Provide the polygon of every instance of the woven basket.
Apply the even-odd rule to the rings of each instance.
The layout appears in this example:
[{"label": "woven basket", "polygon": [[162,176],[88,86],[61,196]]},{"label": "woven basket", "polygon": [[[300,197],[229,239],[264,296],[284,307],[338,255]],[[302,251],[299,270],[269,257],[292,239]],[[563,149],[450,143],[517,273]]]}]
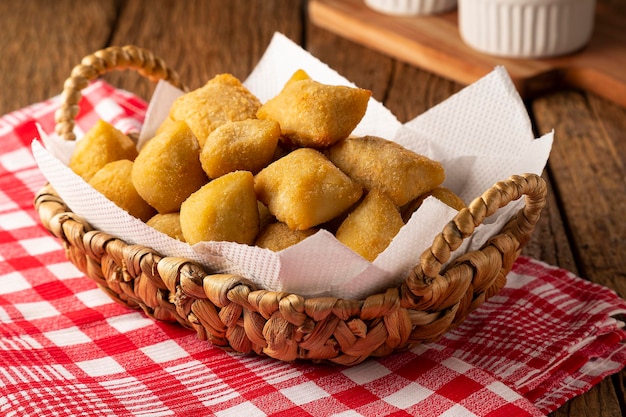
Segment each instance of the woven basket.
[{"label": "woven basket", "polygon": [[[35,205],[44,226],[62,242],[69,260],[94,281],[113,299],[132,308],[140,308],[153,319],[177,322],[197,332],[199,338],[226,349],[244,353],[253,352],[286,361],[301,359],[332,362],[347,365],[356,364],[371,356],[383,356],[426,342],[438,340],[443,334],[461,323],[469,313],[504,286],[506,277],[522,248],[528,242],[545,203],[546,186],[541,177],[533,174],[512,177],[496,184],[455,216],[422,255],[411,272],[400,285],[360,300],[331,298],[308,298],[295,294],[259,289],[244,277],[213,272],[187,259],[161,256],[150,248],[126,243],[116,237],[97,230],[73,213],[48,184],[36,196]],[[84,58],[65,83],[61,106],[56,115],[56,132],[67,140],[74,140],[73,128],[82,90],[93,79],[112,70],[132,69],[153,80],[163,79],[183,89],[177,75],[150,52],[133,46],[106,48]],[[526,205],[482,249],[461,255],[443,270],[451,255],[485,218],[523,195]]]}]

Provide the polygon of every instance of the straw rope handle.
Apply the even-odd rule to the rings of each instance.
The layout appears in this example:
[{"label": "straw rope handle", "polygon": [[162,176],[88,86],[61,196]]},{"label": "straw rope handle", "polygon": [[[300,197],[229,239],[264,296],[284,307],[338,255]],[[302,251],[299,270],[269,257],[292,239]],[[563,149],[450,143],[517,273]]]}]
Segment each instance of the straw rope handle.
[{"label": "straw rope handle", "polygon": [[61,105],[55,114],[56,133],[65,140],[75,140],[76,136],[73,132],[76,117],[79,111],[79,103],[82,97],[81,91],[93,80],[109,72],[116,70],[133,70],[152,81],[164,80],[175,86],[187,92],[187,89],[180,81],[177,73],[167,67],[162,59],[157,57],[147,50],[133,45],[113,46],[98,51],[83,58],[80,64],[74,67],[69,78],[65,81],[63,92],[61,96]]},{"label": "straw rope handle", "polygon": [[420,262],[412,271],[405,281],[405,286],[410,292],[404,294],[405,301],[410,305],[414,303],[426,293],[432,291],[433,285],[437,280],[443,280],[441,274],[442,266],[449,260],[452,253],[459,248],[465,239],[473,234],[475,228],[499,209],[524,196],[525,200],[525,205],[511,221],[505,226],[501,232],[492,239],[491,244],[499,248],[503,255],[510,252],[518,253],[530,238],[535,226],[546,203],[547,186],[544,180],[536,174],[515,175],[504,181],[498,182],[456,215],[435,238],[430,248],[421,255]]}]

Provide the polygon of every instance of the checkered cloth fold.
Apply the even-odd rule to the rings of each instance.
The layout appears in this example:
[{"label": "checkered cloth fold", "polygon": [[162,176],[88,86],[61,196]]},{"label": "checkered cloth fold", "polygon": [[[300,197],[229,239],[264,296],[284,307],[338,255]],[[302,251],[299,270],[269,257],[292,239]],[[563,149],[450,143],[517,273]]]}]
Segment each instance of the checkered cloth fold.
[{"label": "checkered cloth fold", "polygon": [[[470,315],[462,326],[448,333],[441,341],[383,358],[370,359],[354,367],[281,362],[262,357],[231,354],[197,339],[196,335],[177,325],[157,322],[113,302],[66,259],[61,245],[44,230],[32,205],[34,194],[45,182],[30,152],[30,143],[37,135],[36,122],[48,133],[54,130],[53,114],[59,102],[57,97],[0,117],[0,414],[8,416],[84,415],[89,416],[159,416],[164,415],[269,416],[540,416],[552,411],[626,365],[625,333],[617,316],[626,313],[626,303],[613,292],[559,269],[526,257],[518,258],[503,290]],[[77,121],[79,135],[101,117],[125,131],[138,129],[145,115],[146,103],[134,96],[98,80],[86,88]]]}]

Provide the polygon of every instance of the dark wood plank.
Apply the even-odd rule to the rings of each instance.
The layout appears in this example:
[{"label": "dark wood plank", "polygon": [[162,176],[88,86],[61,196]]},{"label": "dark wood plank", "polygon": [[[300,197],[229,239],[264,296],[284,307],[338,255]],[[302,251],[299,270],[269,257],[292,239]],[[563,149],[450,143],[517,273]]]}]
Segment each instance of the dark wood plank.
[{"label": "dark wood plank", "polygon": [[[555,189],[555,199],[551,203],[559,206],[561,220],[566,226],[575,256],[576,267],[565,265],[560,257],[553,263],[568,269],[587,279],[613,289],[622,297],[626,297],[626,262],[623,255],[626,251],[626,224],[623,220],[623,211],[626,206],[625,160],[626,156],[626,110],[593,95],[574,91],[563,91],[539,98],[533,102],[532,108],[535,121],[540,129],[555,129],[556,137],[549,163],[549,173]],[[556,412],[557,416],[598,415],[609,416],[622,416],[624,411],[625,399],[624,381],[626,370],[611,378],[607,378],[584,395],[574,398]]]},{"label": "dark wood plank", "polygon": [[[123,3],[119,24],[111,39],[111,44],[118,45],[132,44],[146,48],[165,60],[166,64],[179,73],[183,82],[190,88],[198,88],[218,73],[228,72],[243,80],[251,72],[269,43],[274,32],[279,31],[299,44],[303,42],[302,5],[292,0],[279,0],[268,2],[237,0],[226,2],[222,0],[198,1],[153,0],[148,8],[144,0],[128,0]],[[148,100],[153,90],[152,84],[133,74],[117,73],[106,77],[112,84],[129,90]]]},{"label": "dark wood plank", "polygon": [[543,211],[540,219],[530,240],[524,248],[522,254],[542,261],[552,265],[556,265],[578,275],[578,269],[568,236],[566,226],[563,222],[557,198],[554,193],[552,182],[549,175],[544,173],[543,177],[546,181],[548,185],[547,204]]},{"label": "dark wood plank", "polygon": [[619,398],[616,393],[615,389],[610,377],[601,382],[588,392],[582,395],[576,397],[569,401],[552,414],[551,417],[618,417],[623,415],[621,411]]},{"label": "dark wood plank", "polygon": [[118,5],[116,0],[88,0],[77,2],[70,0],[60,0],[52,2],[45,0],[28,0],[24,1],[0,1],[0,25],[4,34],[0,37],[0,115],[48,98],[61,92],[64,80],[69,76],[71,69],[85,55],[106,45],[116,19]]},{"label": "dark wood plank", "polygon": [[626,370],[624,370],[617,374],[612,376],[611,379],[615,388],[618,400],[619,400],[622,416],[626,414]]},{"label": "dark wood plank", "polygon": [[[594,117],[598,124],[598,129],[603,132],[610,141],[608,152],[620,162],[623,170],[626,160],[626,107],[617,106],[593,94],[586,95],[586,97]],[[626,191],[626,181],[623,181],[623,191]]]},{"label": "dark wood plank", "polygon": [[615,105],[574,91],[548,95],[533,102],[533,110],[537,124],[543,129],[552,128],[556,129],[556,137],[549,163],[550,172],[565,221],[568,225],[581,277],[611,288],[618,292],[622,297],[626,297],[626,223],[622,217],[626,207],[626,154],[618,151],[626,140],[626,123],[622,109],[617,109]]}]

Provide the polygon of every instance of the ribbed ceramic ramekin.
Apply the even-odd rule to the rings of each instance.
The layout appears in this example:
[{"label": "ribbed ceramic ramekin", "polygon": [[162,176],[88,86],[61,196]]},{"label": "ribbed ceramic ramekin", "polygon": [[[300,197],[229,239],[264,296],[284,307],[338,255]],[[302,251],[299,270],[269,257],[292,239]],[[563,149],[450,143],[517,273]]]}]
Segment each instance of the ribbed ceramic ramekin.
[{"label": "ribbed ceramic ramekin", "polygon": [[436,14],[445,12],[454,9],[457,4],[457,0],[365,0],[365,4],[372,9],[385,14],[404,16],[410,16]]},{"label": "ribbed ceramic ramekin", "polygon": [[498,56],[522,58],[538,58],[562,55],[578,50],[587,44],[592,35],[594,23],[595,0],[458,0],[459,26],[460,33],[464,42],[478,51]]}]

